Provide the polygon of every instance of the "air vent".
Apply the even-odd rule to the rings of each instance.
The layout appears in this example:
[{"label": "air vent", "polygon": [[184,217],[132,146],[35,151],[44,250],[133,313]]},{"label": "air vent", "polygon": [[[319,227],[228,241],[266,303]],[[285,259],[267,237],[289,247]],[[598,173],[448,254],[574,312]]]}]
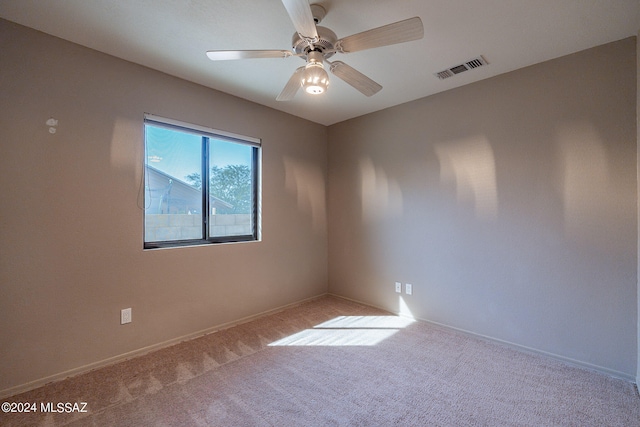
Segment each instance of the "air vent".
[{"label": "air vent", "polygon": [[483,66],[489,63],[481,56],[470,60],[462,64],[454,66],[439,72],[433,74],[442,80],[447,78],[452,77],[463,72]]}]

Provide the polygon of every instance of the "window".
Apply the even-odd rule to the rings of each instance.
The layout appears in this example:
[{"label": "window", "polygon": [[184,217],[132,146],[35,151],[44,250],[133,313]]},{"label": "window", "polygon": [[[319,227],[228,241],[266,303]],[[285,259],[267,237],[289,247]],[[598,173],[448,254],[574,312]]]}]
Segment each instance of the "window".
[{"label": "window", "polygon": [[144,249],[228,242],[251,241],[258,240],[259,220],[258,215],[259,193],[260,140],[226,133],[145,114],[144,227]]}]

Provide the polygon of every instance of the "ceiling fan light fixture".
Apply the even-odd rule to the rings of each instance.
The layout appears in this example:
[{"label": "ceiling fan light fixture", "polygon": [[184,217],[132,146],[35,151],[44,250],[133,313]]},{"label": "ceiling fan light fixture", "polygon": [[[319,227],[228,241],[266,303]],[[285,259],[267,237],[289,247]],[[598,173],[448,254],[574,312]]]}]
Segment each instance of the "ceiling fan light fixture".
[{"label": "ceiling fan light fixture", "polygon": [[327,90],[329,83],[329,78],[328,74],[324,69],[322,64],[317,62],[310,62],[306,66],[302,76],[301,83],[302,86],[307,93],[314,94],[322,94]]}]

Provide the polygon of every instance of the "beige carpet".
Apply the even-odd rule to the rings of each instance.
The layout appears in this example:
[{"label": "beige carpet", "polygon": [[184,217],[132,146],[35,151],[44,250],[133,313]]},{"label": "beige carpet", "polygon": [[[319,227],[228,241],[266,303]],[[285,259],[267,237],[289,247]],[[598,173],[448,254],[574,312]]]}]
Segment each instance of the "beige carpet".
[{"label": "beige carpet", "polygon": [[375,309],[333,297],[325,297],[254,321],[53,384],[4,400],[11,402],[87,402],[86,413],[60,413],[0,414],[0,425],[144,426],[640,426],[640,400],[633,384],[536,355],[532,355],[422,322],[412,322]]}]

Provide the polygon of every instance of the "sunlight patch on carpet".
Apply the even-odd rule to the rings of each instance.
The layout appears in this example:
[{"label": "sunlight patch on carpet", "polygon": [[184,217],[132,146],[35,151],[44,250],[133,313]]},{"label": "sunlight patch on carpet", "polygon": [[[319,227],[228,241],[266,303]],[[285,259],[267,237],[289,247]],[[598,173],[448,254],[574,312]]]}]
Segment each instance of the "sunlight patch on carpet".
[{"label": "sunlight patch on carpet", "polygon": [[394,316],[340,316],[320,324],[311,329],[307,329],[271,343],[269,346],[373,346],[378,344],[393,335],[401,329],[411,324],[415,320]]}]

